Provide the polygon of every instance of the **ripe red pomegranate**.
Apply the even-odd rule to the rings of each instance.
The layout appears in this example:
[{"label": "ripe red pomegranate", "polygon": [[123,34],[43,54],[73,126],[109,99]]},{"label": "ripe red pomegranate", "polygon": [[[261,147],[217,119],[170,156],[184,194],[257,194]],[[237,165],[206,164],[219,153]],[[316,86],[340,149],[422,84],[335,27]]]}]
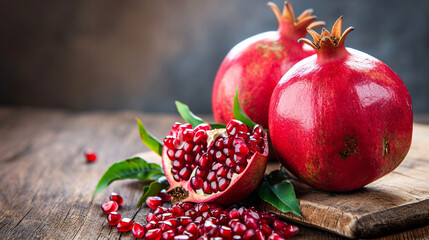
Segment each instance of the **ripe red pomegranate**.
[{"label": "ripe red pomegranate", "polygon": [[258,186],[264,174],[267,162],[268,146],[266,134],[258,124],[252,129],[237,120],[231,120],[224,129],[211,129],[210,125],[204,123],[197,126],[193,129],[191,124],[187,123],[183,124],[175,123],[169,134],[164,140],[162,159],[162,164],[164,172],[170,185],[170,189],[166,192],[172,195],[172,202],[186,201],[193,202],[211,202],[226,205],[242,200]]},{"label": "ripe red pomegranate", "polygon": [[269,3],[277,18],[279,23],[279,27],[277,31],[271,31],[262,33],[249,38],[236,45],[227,55],[221,64],[217,73],[214,83],[212,95],[212,106],[215,119],[217,122],[226,123],[234,118],[232,110],[234,96],[237,88],[239,89],[238,98],[245,113],[255,122],[262,125],[264,128],[268,128],[268,111],[270,98],[274,88],[283,75],[288,70],[297,62],[315,53],[312,48],[304,48],[304,44],[298,43],[298,39],[305,36],[307,27],[313,28],[324,24],[323,22],[312,22],[317,18],[311,15],[313,10],[309,9],[303,12],[300,16],[295,19],[291,3],[285,2],[283,13],[281,13],[278,7],[273,3]]},{"label": "ripe red pomegranate", "polygon": [[376,180],[394,170],[404,159],[410,147],[412,134],[412,108],[410,96],[404,84],[397,74],[381,61],[365,53],[344,46],[346,35],[354,29],[350,27],[341,35],[342,16],[335,23],[330,34],[325,28],[320,35],[310,29],[308,30],[314,40],[299,39],[316,50],[316,54],[299,62],[286,73],[275,89],[270,102],[269,123],[270,136],[275,150],[284,166],[303,181],[316,188],[329,191],[346,191],[360,188]]},{"label": "ripe red pomegranate", "polygon": [[280,220],[273,214],[259,210],[254,207],[247,208],[245,207],[229,209],[224,209],[219,205],[204,203],[194,204],[181,202],[169,208],[159,207],[152,213],[149,213],[146,219],[147,223],[144,227],[145,235],[145,239],[245,239],[284,239],[295,235],[299,232],[297,227],[286,223]]}]

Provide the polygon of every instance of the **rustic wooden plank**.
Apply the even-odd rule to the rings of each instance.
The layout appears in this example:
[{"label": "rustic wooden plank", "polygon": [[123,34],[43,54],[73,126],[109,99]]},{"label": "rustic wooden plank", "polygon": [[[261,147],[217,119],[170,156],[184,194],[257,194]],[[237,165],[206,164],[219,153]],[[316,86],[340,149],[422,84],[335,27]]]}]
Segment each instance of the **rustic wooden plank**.
[{"label": "rustic wooden plank", "polygon": [[[78,113],[60,110],[44,109],[0,107],[0,236],[5,239],[133,239],[129,233],[120,234],[113,228],[109,226],[99,208],[102,202],[106,201],[110,192],[117,191],[124,197],[125,203],[120,209],[123,216],[134,217],[137,221],[144,222],[144,216],[148,213],[148,208],[136,209],[135,205],[140,197],[143,184],[137,181],[125,181],[114,183],[92,200],[91,195],[99,178],[109,165],[140,152],[149,150],[140,142],[134,118],[139,116],[145,124],[159,139],[167,134],[172,123],[180,119],[178,115],[146,114],[135,112],[90,112]],[[312,228],[301,226],[299,235],[293,239],[343,239],[338,236]],[[429,225],[390,236],[382,239],[418,239],[429,234]],[[94,163],[87,163],[82,153],[89,148],[97,152],[99,159]],[[273,169],[279,167],[272,164]],[[419,146],[425,150],[424,145]]]},{"label": "rustic wooden plank", "polygon": [[[111,190],[119,191],[126,201],[120,209],[124,216],[133,217],[137,211],[135,205],[141,194],[142,185],[136,186],[135,181],[114,184],[91,200],[91,195],[98,180],[110,164],[126,158],[139,151],[148,150],[139,139],[135,117],[140,117],[160,137],[166,134],[167,128],[154,127],[157,123],[178,121],[178,116],[149,115],[133,112],[110,113],[104,112],[76,114],[71,112],[34,109],[26,108],[5,114],[10,110],[0,110],[0,116],[8,115],[3,121],[0,127],[0,163],[0,236],[6,239],[64,238],[79,239],[92,239],[96,238],[117,239],[121,236],[109,226],[99,208],[102,202],[106,200]],[[93,164],[85,162],[83,152],[90,148],[98,153],[99,159]]]}]

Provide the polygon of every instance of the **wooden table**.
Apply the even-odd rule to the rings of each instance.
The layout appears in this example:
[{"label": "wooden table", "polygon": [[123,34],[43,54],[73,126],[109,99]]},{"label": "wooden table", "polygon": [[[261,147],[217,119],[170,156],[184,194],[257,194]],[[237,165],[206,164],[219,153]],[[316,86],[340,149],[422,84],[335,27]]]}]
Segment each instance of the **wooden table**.
[{"label": "wooden table", "polygon": [[[172,123],[181,120],[178,115],[152,114],[126,111],[108,112],[73,112],[61,110],[6,107],[2,106],[0,113],[0,239],[133,239],[130,233],[120,234],[106,223],[105,215],[100,211],[100,204],[107,200],[110,192],[115,191],[120,193],[125,199],[124,205],[119,209],[123,216],[127,216],[142,222],[148,212],[147,208],[136,209],[136,204],[140,196],[143,183],[136,181],[115,182],[92,200],[91,195],[99,179],[108,166],[137,153],[148,150],[140,141],[134,117],[139,117],[156,136],[161,138],[167,134]],[[427,239],[429,235],[429,225],[380,238],[378,239]],[[343,239],[338,236],[312,228],[300,226],[300,234],[292,239]],[[90,149],[97,152],[99,159],[94,163],[87,163],[83,153]],[[427,118],[416,118],[426,122]]]}]

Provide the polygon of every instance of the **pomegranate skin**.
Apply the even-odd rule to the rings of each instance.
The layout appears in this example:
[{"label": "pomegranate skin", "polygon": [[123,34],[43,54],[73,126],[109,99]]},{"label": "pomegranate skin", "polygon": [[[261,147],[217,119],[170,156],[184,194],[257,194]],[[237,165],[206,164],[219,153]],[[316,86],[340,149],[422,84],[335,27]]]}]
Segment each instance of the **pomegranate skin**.
[{"label": "pomegranate skin", "polygon": [[[215,120],[221,123],[227,123],[234,118],[232,110],[234,97],[238,87],[238,98],[245,113],[255,122],[261,125],[265,128],[268,128],[268,113],[270,97],[274,88],[283,75],[296,63],[304,58],[314,54],[314,50],[296,41],[300,38],[306,36],[306,28],[317,18],[311,15],[311,10],[306,14],[311,17],[311,21],[306,20],[306,24],[301,24],[298,26],[288,18],[278,16],[279,24],[279,29],[276,31],[270,31],[258,34],[239,43],[229,51],[219,68],[214,82],[212,94],[212,107]],[[322,25],[322,22],[314,22],[311,27]],[[290,4],[286,3],[285,10],[291,9]],[[276,6],[270,5],[276,14]]]},{"label": "pomegranate skin", "polygon": [[286,73],[275,89],[271,98],[269,114],[269,131],[274,148],[284,166],[300,179],[315,188],[328,191],[348,191],[358,189],[378,179],[392,171],[403,161],[411,145],[412,131],[412,108],[410,96],[404,84],[397,74],[384,63],[365,53],[346,47],[342,44],[333,48],[322,49],[314,55],[299,62]]}]

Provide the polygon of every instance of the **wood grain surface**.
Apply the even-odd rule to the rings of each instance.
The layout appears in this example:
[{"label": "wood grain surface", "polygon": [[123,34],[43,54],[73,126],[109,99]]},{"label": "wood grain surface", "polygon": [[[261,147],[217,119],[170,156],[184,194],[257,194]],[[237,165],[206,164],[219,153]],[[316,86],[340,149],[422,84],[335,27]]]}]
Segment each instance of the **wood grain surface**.
[{"label": "wood grain surface", "polygon": [[[135,207],[140,196],[143,183],[136,181],[123,181],[114,183],[92,199],[91,195],[100,177],[111,164],[148,149],[140,141],[134,117],[140,117],[147,127],[159,138],[167,134],[172,123],[180,119],[177,115],[147,114],[126,111],[118,112],[72,112],[60,110],[27,108],[16,108],[4,106],[0,108],[0,239],[133,239],[130,233],[119,234],[116,230],[108,225],[100,207],[112,191],[118,192],[124,197],[125,203],[119,210],[124,217],[129,217],[142,223],[149,209]],[[387,231],[386,236],[378,239],[427,239],[429,235],[428,225],[393,234]],[[310,227],[300,226],[300,234],[291,239],[343,239],[340,236]],[[84,152],[90,149],[98,153],[98,160],[93,163],[86,163]]]}]

